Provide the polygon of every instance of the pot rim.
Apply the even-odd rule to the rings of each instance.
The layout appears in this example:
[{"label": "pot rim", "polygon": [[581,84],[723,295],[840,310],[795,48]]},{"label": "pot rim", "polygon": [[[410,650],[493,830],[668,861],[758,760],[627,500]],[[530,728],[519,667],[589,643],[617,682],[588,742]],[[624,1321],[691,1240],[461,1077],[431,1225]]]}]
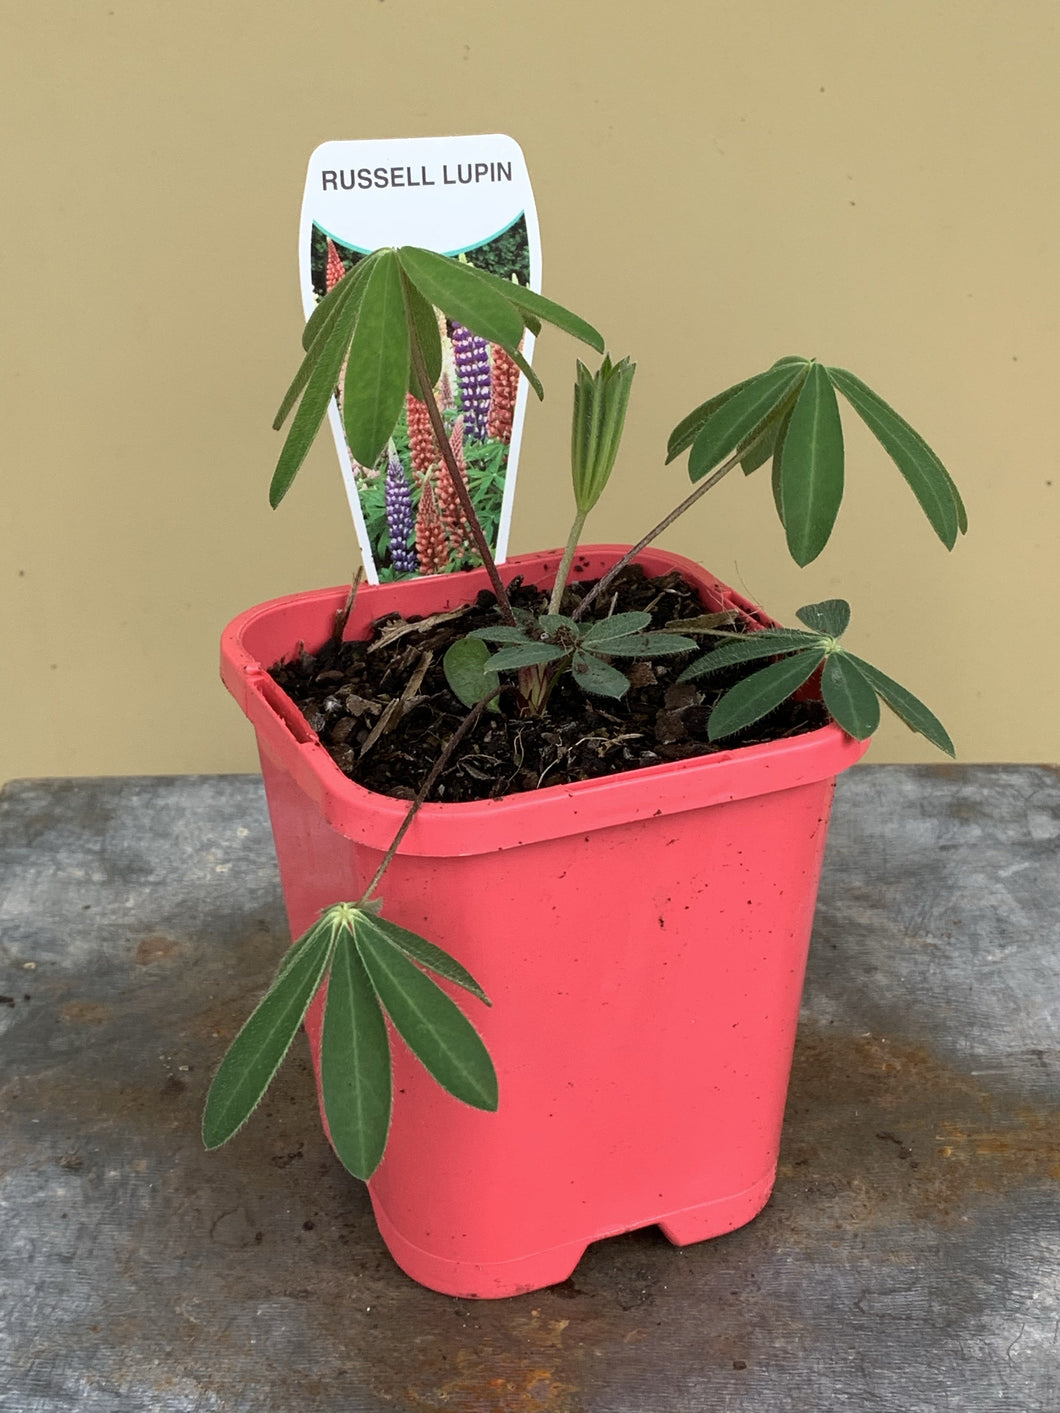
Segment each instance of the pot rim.
[{"label": "pot rim", "polygon": [[[868,748],[831,723],[817,730],[775,741],[642,767],[612,775],[487,800],[423,804],[401,845],[400,853],[450,856],[482,853],[724,803],[820,781],[854,764]],[[407,812],[409,802],[368,790],[343,775],[291,699],[273,681],[266,668],[299,643],[318,644],[325,640],[350,591],[346,585],[289,595],[259,604],[236,617],[222,633],[221,678],[257,730],[260,751],[288,773],[318,804],[330,826],[349,838],[385,850]],[[484,569],[361,587],[343,637],[353,640],[400,601],[407,612],[435,612],[465,601],[490,583]],[[677,570],[718,603],[739,609],[766,627],[771,622],[762,611],[692,560],[666,550],[648,548],[635,560],[651,575]],[[533,582],[546,582],[559,565],[560,549],[511,557],[498,567],[506,581],[521,573]],[[571,577],[596,577],[629,547],[619,545],[589,545],[578,551]],[[264,651],[254,640],[285,642],[284,649]]]}]

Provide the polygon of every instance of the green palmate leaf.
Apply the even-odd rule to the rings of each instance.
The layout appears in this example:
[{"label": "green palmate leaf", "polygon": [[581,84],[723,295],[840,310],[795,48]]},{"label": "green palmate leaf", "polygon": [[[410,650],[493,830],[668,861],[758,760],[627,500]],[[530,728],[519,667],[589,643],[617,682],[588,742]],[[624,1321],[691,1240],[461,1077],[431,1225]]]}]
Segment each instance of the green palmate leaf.
[{"label": "green palmate leaf", "polygon": [[524,286],[469,265],[467,269],[488,286],[500,293],[519,311],[525,324],[536,336],[543,322],[552,325],[594,348],[599,354],[604,352],[604,341],[600,333],[590,324],[571,311]]},{"label": "green palmate leaf", "polygon": [[402,409],[409,380],[409,336],[397,256],[393,251],[383,251],[367,278],[351,343],[343,384],[342,409],[347,442],[354,458],[365,466],[372,466],[393,432]]},{"label": "green palmate leaf", "polygon": [[[779,456],[797,397],[790,398],[766,430],[763,436],[750,448],[746,456],[741,459],[741,467],[747,476],[772,458],[775,472],[779,473]],[[810,365],[810,361],[797,356],[789,356],[775,361],[773,368],[802,366],[807,369]]]},{"label": "green palmate leaf", "polygon": [[659,631],[650,633],[634,633],[619,638],[590,643],[586,641],[584,646],[593,652],[609,656],[644,658],[679,654],[698,650],[699,645],[695,640],[672,633]]},{"label": "green palmate leaf", "polygon": [[911,487],[935,532],[948,548],[953,548],[959,529],[962,533],[967,527],[967,518],[963,503],[951,478],[936,454],[918,433],[868,386],[847,370],[831,367],[827,371],[831,382],[841,391],[887,452]]},{"label": "green palmate leaf", "polygon": [[781,471],[783,456],[783,451],[791,421],[793,405],[782,418],[777,428],[773,442],[773,451],[771,473],[771,489],[777,514],[782,526],[785,525]]},{"label": "green palmate leaf", "polygon": [[323,325],[330,321],[336,309],[352,296],[358,287],[362,288],[366,276],[377,259],[379,252],[373,252],[360,260],[318,303],[308,318],[302,334],[302,345],[305,350],[310,349],[322,331]]},{"label": "green palmate leaf", "polygon": [[422,400],[429,396],[440,378],[442,366],[442,348],[437,316],[433,307],[411,283],[406,282],[404,291],[407,302],[407,315],[414,331],[425,363],[428,383],[428,388],[422,391],[414,371],[410,365],[409,390],[412,395]]},{"label": "green palmate leaf", "polygon": [[689,681],[718,670],[742,663],[793,652],[801,652],[818,645],[817,637],[797,630],[761,630],[734,638],[697,659],[680,674],[678,681]]},{"label": "green palmate leaf", "polygon": [[552,614],[542,614],[537,621],[544,633],[553,636],[561,631],[565,631],[576,637],[580,636],[581,632],[580,625],[571,617],[558,613]]},{"label": "green palmate leaf", "polygon": [[651,614],[641,611],[630,611],[611,615],[607,618],[593,622],[584,632],[583,639],[586,644],[600,644],[609,639],[625,637],[632,632],[638,632],[648,627],[651,622]]},{"label": "green palmate leaf", "polygon": [[782,703],[807,681],[826,656],[823,648],[809,648],[761,669],[743,680],[723,695],[713,709],[708,724],[708,737],[713,741],[732,734],[756,722]]},{"label": "green palmate leaf", "polygon": [[312,366],[301,402],[291,424],[273,475],[269,493],[271,505],[275,508],[285,495],[302,464],[327,412],[350,341],[357,317],[358,305],[349,301],[329,329],[319,355]]},{"label": "green palmate leaf", "polygon": [[531,641],[528,637],[528,633],[536,623],[534,616],[528,614],[525,623],[519,626],[511,625],[497,625],[471,630],[467,636],[474,639],[479,639],[486,642],[519,643]]},{"label": "green palmate leaf", "polygon": [[[485,669],[491,651],[481,639],[465,637],[455,641],[444,654],[443,668],[449,687],[465,706],[472,707],[485,695],[499,686],[499,679],[496,673]],[[489,704],[496,711],[496,701]]]},{"label": "green palmate leaf", "polygon": [[502,346],[510,353],[517,348],[523,332],[523,321],[507,295],[486,284],[472,268],[451,258],[413,247],[403,247],[397,252],[401,267],[409,279],[429,302],[476,334]]},{"label": "green palmate leaf", "polygon": [[566,656],[565,649],[547,643],[526,641],[503,648],[486,659],[487,670],[496,672],[556,661]]},{"label": "green palmate leaf", "polygon": [[544,393],[543,385],[531,366],[518,349],[510,348],[507,351],[522,373],[527,379],[539,400],[543,399]]},{"label": "green palmate leaf", "polygon": [[850,604],[841,599],[832,599],[801,607],[796,612],[796,617],[811,629],[829,637],[838,638],[846,631],[850,620]]},{"label": "green palmate leaf", "polygon": [[842,651],[830,653],[824,665],[821,682],[824,703],[831,715],[846,733],[859,741],[872,735],[879,725],[880,707],[876,693],[864,676]]},{"label": "green palmate leaf", "polygon": [[438,975],[468,991],[487,1006],[492,1005],[482,987],[468,971],[452,956],[420,936],[382,917],[374,917],[367,921],[362,919],[359,925],[373,927],[402,952]]},{"label": "green palmate leaf", "polygon": [[777,433],[781,425],[781,420],[777,421],[774,427],[748,451],[747,455],[741,458],[740,466],[746,475],[750,475],[773,457],[774,453]]},{"label": "green palmate leaf", "polygon": [[302,1022],[305,1012],[325,973],[334,945],[335,927],[325,920],[310,930],[315,939],[278,978],[241,1029],[226,1054],[209,1090],[203,1121],[203,1140],[208,1149],[216,1148],[232,1137],[251,1115],[267,1089]]},{"label": "green palmate leaf", "polygon": [[749,446],[763,430],[785,407],[801,386],[807,375],[803,367],[783,364],[756,377],[714,411],[700,429],[692,445],[689,460],[690,480],[697,481],[739,449]]},{"label": "green palmate leaf", "polygon": [[[391,1117],[392,1091],[389,1042],[382,1009],[349,930],[339,937],[330,971],[320,1053],[320,1077],[324,1109],[332,1142],[344,1166],[358,1178],[369,1179],[381,1160],[386,1144]],[[359,916],[353,922],[355,929],[362,924]]]},{"label": "green palmate leaf", "polygon": [[926,737],[931,743],[951,756],[956,754],[952,741],[942,724],[924,704],[906,689],[864,660],[849,653],[843,653],[844,658],[859,671],[889,708],[896,713],[910,729]]},{"label": "green palmate leaf", "polygon": [[774,457],[790,419],[792,409],[786,403],[784,407],[776,416],[764,431],[762,436],[752,445],[745,456],[741,458],[741,466],[746,476],[750,475],[761,466]]},{"label": "green palmate leaf", "polygon": [[967,511],[955,482],[945,466],[938,460],[937,468],[945,478],[956,507],[958,527],[959,531],[962,535],[967,533],[968,527]]},{"label": "green palmate leaf", "polygon": [[[273,430],[279,430],[298,401],[307,385],[310,377],[318,363],[326,345],[326,337],[319,346],[309,351],[303,359],[295,376],[286,391],[273,421]],[[325,331],[330,332],[332,326],[330,322]]]},{"label": "green palmate leaf", "polygon": [[[332,304],[330,296],[318,306],[314,315],[327,304],[328,316],[319,326],[317,333],[282,401],[272,424],[275,431],[280,429],[309,381],[311,375],[329,345],[329,337],[337,326],[347,331],[347,343],[352,334],[364,284],[351,282],[350,289],[341,289],[341,297]],[[338,295],[342,282],[340,283],[331,294]]]},{"label": "green palmate leaf", "polygon": [[790,553],[798,565],[804,566],[818,556],[830,536],[843,495],[844,459],[842,428],[834,391],[823,366],[815,362],[811,367],[790,417],[781,453],[779,476],[784,528]]},{"label": "green palmate leaf", "polygon": [[614,699],[619,699],[624,696],[630,685],[629,679],[622,673],[588,652],[576,651],[572,659],[571,670],[575,680],[584,691]]},{"label": "green palmate leaf", "polygon": [[756,379],[747,379],[739,382],[702,403],[685,416],[672,431],[668,439],[666,465],[691,446],[699,432],[713,413],[725,403]]},{"label": "green palmate leaf", "polygon": [[450,1094],[475,1107],[492,1111],[496,1109],[498,1100],[496,1072],[479,1034],[452,1000],[375,926],[365,926],[359,919],[355,932],[356,944],[374,989],[398,1033],[436,1081]]},{"label": "green palmate leaf", "polygon": [[289,946],[279,964],[270,987],[270,991],[279,983],[290,969],[318,940],[321,930],[326,930],[333,940],[336,934],[336,925],[323,915],[320,920]]}]

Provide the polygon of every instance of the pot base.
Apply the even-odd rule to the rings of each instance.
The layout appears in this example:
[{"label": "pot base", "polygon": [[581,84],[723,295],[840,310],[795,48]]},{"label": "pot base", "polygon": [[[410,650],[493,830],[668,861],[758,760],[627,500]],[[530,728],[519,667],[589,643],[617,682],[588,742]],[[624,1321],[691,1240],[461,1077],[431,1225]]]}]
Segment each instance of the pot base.
[{"label": "pot base", "polygon": [[564,1282],[571,1277],[590,1243],[656,1224],[671,1243],[682,1247],[729,1233],[749,1223],[767,1205],[775,1180],[775,1169],[762,1179],[740,1192],[626,1228],[595,1232],[580,1240],[498,1262],[482,1262],[442,1257],[407,1240],[398,1230],[375,1195],[371,1196],[378,1229],[393,1259],[404,1272],[419,1284],[445,1295],[468,1299],[500,1299],[525,1294]]}]

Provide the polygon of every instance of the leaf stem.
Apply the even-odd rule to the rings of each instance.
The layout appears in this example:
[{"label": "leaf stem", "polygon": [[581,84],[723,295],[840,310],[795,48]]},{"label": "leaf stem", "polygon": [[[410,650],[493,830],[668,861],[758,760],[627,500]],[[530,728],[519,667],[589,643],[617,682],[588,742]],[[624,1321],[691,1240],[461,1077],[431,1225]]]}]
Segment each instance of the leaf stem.
[{"label": "leaf stem", "polygon": [[596,584],[574,610],[572,616],[575,620],[580,619],[586,610],[610,585],[616,576],[635,559],[637,555],[660,535],[744,458],[760,438],[743,446],[707,478],[687,497],[621,557]]},{"label": "leaf stem", "polygon": [[487,572],[503,618],[512,626],[516,622],[507,593],[486,539],[465,482],[460,472],[447,435],[441,413],[434,396],[414,321],[409,311],[406,275],[401,271],[402,290],[405,301],[410,343],[410,354],[412,366],[431,425],[436,445],[472,534],[478,553]]},{"label": "leaf stem", "polygon": [[577,548],[579,540],[587,518],[588,511],[579,511],[576,516],[569,535],[553,588],[548,610],[549,614],[560,614],[562,597]]},{"label": "leaf stem", "polygon": [[359,900],[358,906],[364,906],[382,879],[415,817],[460,743],[477,722],[486,706],[498,695],[503,688],[499,685],[479,700],[455,730],[420,788],[371,881]]}]

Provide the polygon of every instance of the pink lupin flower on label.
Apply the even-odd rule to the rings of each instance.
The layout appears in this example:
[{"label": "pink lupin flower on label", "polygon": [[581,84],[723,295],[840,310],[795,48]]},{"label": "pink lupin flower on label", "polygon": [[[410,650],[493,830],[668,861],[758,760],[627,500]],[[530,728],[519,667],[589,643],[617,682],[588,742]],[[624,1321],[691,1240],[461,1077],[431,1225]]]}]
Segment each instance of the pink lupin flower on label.
[{"label": "pink lupin flower on label", "polygon": [[327,259],[325,275],[326,292],[330,292],[334,287],[346,274],[346,270],[339,255],[337,248],[330,237],[327,240]]},{"label": "pink lupin flower on label", "polygon": [[418,481],[427,476],[438,459],[438,455],[428,413],[424,402],[407,392],[405,400],[409,447],[412,469]]},{"label": "pink lupin flower on label", "polygon": [[510,356],[498,344],[491,347],[491,390],[488,431],[490,436],[509,443],[512,435],[515,403],[520,375],[518,367]]},{"label": "pink lupin flower on label", "polygon": [[415,550],[421,573],[430,574],[445,571],[449,557],[448,543],[432,480],[428,477],[423,484],[416,522]]},{"label": "pink lupin flower on label", "polygon": [[[437,477],[437,499],[449,544],[452,550],[462,554],[470,550],[472,542],[470,527],[464,514],[456,491],[449,476],[440,472]],[[455,419],[449,438],[453,456],[465,486],[467,485],[467,469],[464,454],[464,413]]]}]

